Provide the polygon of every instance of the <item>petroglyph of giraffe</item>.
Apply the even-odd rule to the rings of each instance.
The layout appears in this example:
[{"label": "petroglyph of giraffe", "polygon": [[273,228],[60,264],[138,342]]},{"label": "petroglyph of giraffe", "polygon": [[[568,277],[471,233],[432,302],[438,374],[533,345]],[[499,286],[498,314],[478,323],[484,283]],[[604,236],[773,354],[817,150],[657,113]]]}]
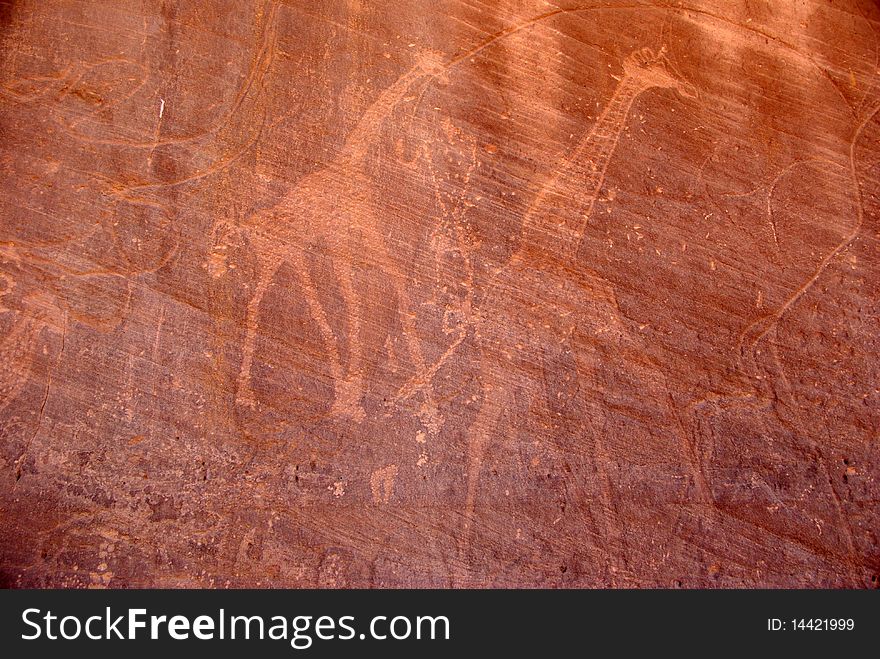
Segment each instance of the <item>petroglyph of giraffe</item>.
[{"label": "petroglyph of giraffe", "polygon": [[[700,445],[699,453],[705,465],[723,464],[724,456],[719,457],[718,442],[725,434],[714,435],[712,427],[728,410],[754,414],[764,432],[769,433],[768,423],[757,415],[769,404],[779,424],[791,429],[801,429],[803,420],[793,414],[799,407],[794,388],[788,378],[779,353],[777,331],[783,318],[816,284],[833,263],[863,232],[865,219],[864,202],[858,176],[855,146],[869,122],[880,112],[879,105],[858,118],[849,146],[847,165],[823,158],[800,159],[782,169],[767,187],[767,213],[769,222],[773,222],[770,205],[772,193],[779,180],[795,168],[806,163],[822,163],[828,168],[843,168],[850,180],[855,216],[831,249],[826,252],[810,275],[776,307],[754,320],[741,331],[737,341],[735,357],[738,371],[750,381],[744,391],[723,395],[706,397],[691,404],[688,411],[700,431],[694,434]],[[825,496],[830,503],[831,514],[826,520],[839,534],[838,540],[832,532],[811,542],[804,540],[811,535],[798,532],[817,520],[798,519],[799,506],[793,506],[794,516],[786,518],[785,527],[776,531],[780,536],[805,546],[811,551],[823,551],[839,560],[848,574],[852,587],[859,587],[861,580],[853,530],[848,521],[840,500],[833,490],[833,471],[826,452],[827,448],[810,433],[795,432],[798,450],[805,452],[824,474],[817,487],[817,494]],[[713,500],[717,491],[740,487],[735,476],[723,482],[711,482]],[[738,478],[749,478],[748,488],[755,488],[755,474],[737,461]],[[749,522],[748,517],[741,517],[739,510],[730,510],[731,517]],[[774,239],[778,248],[778,239],[774,225]],[[738,448],[742,440],[738,435],[736,440]]]},{"label": "petroglyph of giraffe", "polygon": [[[370,192],[373,184],[365,170],[368,154],[373,150],[384,123],[407,97],[412,97],[444,71],[442,60],[436,53],[426,52],[421,55],[415,65],[382,93],[365,112],[347,138],[338,156],[324,168],[305,177],[273,209],[253,215],[244,225],[258,265],[257,285],[248,305],[241,366],[237,387],[237,401],[250,406],[256,405],[252,385],[252,370],[262,301],[278,270],[286,262],[295,272],[311,316],[317,326],[328,356],[330,372],[334,383],[334,400],[331,413],[360,420],[364,415],[361,399],[364,392],[361,336],[361,322],[371,302],[356,294],[353,268],[359,265],[366,271],[386,277],[390,289],[396,297],[407,347],[416,372],[425,372],[426,367],[404,283],[404,274],[390,253],[385,240],[387,229],[376,215]],[[348,361],[343,365],[340,346],[318,294],[318,286],[305,263],[304,250],[318,242],[324,245],[345,302],[348,327]],[[440,420],[428,390],[421,418],[430,432],[438,432]]]},{"label": "petroglyph of giraffe", "polygon": [[[582,312],[607,298],[607,308],[614,307],[606,286],[585,286],[570,275],[584,270],[577,262],[578,248],[632,103],[641,93],[652,88],[671,88],[688,97],[695,95],[692,87],[672,73],[664,54],[642,49],[625,58],[621,80],[596,122],[538,194],[524,216],[520,246],[508,263],[494,275],[477,316],[475,332],[481,354],[482,404],[467,437],[467,484],[463,531],[459,542],[463,560],[471,542],[479,481],[484,457],[505,410],[512,410],[514,390],[542,377],[542,363],[547,352],[571,352],[580,375],[592,368],[566,347],[580,324],[595,324],[595,318],[586,318]],[[600,480],[609,480],[601,464],[605,460],[599,432],[592,432],[593,452]],[[609,482],[599,482],[597,495],[606,511],[612,508]],[[600,520],[598,532],[612,545],[616,544],[612,526]]]}]

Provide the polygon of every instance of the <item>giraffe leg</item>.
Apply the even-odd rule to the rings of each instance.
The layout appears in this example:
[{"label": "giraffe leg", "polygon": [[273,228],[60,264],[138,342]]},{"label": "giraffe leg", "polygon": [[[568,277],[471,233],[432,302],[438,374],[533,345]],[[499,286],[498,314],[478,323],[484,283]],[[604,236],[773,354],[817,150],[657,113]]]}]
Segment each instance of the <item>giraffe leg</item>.
[{"label": "giraffe leg", "polygon": [[592,491],[588,492],[584,482],[579,477],[575,481],[575,491],[578,499],[577,506],[598,499],[598,506],[590,505],[586,513],[595,524],[607,564],[611,571],[612,583],[616,579],[616,575],[626,570],[628,562],[628,544],[625,536],[621,530],[622,524],[618,509],[613,480],[611,476],[612,460],[603,437],[604,431],[603,415],[599,407],[585,395],[583,391],[596,391],[598,387],[594,365],[596,361],[593,355],[584,353],[584,348],[582,344],[574,351],[578,381],[584,384],[590,384],[580,393],[587,415],[584,439],[590,448],[587,461],[595,476],[595,484],[598,497],[594,497]]},{"label": "giraffe leg", "polygon": [[459,540],[459,551],[460,561],[463,566],[468,564],[474,526],[477,495],[484,457],[493,435],[497,432],[499,422],[508,398],[504,390],[496,388],[502,381],[500,369],[485,365],[485,359],[482,370],[483,386],[483,400],[477,416],[469,430],[467,441],[467,464],[466,493],[463,528]]},{"label": "giraffe leg", "polygon": [[348,312],[349,350],[349,362],[346,375],[339,367],[339,375],[335,382],[335,392],[334,413],[350,417],[357,421],[363,420],[365,414],[361,401],[364,391],[362,365],[363,348],[361,340],[361,315],[366,307],[366,301],[360,300],[355,289],[351,269],[353,261],[346,252],[345,265],[340,267],[336,258],[333,259],[333,268],[340,282],[344,300]]},{"label": "giraffe leg", "polygon": [[443,421],[434,400],[430,381],[431,375],[425,360],[413,314],[411,314],[409,298],[399,278],[395,277],[394,287],[398,298],[398,309],[404,331],[404,336],[410,356],[416,370],[416,379],[422,383],[421,388],[426,402],[418,415],[432,436],[438,434]]},{"label": "giraffe leg", "polygon": [[290,261],[293,266],[302,286],[305,300],[309,310],[309,314],[317,325],[323,343],[329,357],[329,364],[334,386],[333,414],[349,415],[355,418],[362,418],[362,409],[359,416],[357,408],[353,408],[349,401],[340,395],[340,388],[345,380],[345,373],[343,369],[338,347],[338,341],[331,326],[325,310],[318,297],[318,289],[308,269],[299,254],[290,257]]},{"label": "giraffe leg", "polygon": [[246,312],[246,333],[242,349],[242,360],[238,378],[236,402],[254,408],[256,403],[251,384],[251,373],[259,323],[258,315],[263,298],[280,265],[280,262],[271,263],[269,258],[260,258],[258,266],[259,277],[256,289],[248,304]]}]

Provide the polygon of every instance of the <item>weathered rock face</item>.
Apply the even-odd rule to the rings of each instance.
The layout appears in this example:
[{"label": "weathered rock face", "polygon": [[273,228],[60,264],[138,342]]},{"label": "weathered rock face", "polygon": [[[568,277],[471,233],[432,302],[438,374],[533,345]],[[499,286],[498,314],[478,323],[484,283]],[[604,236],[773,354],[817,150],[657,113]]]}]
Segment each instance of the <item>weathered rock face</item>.
[{"label": "weathered rock face", "polygon": [[2,7],[0,206],[0,561],[7,586],[877,586],[879,568],[878,223],[880,184],[880,10],[869,0],[785,3],[694,0],[688,3],[464,2],[52,2],[10,2]]}]

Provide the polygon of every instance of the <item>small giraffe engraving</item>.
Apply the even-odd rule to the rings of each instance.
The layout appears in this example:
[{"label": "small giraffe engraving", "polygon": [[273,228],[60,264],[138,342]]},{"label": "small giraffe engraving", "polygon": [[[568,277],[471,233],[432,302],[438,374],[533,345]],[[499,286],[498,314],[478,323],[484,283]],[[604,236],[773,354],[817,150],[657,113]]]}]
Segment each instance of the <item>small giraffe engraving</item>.
[{"label": "small giraffe engraving", "polygon": [[[566,274],[578,269],[577,252],[595,202],[633,102],[643,92],[653,88],[672,88],[684,97],[695,97],[695,89],[672,72],[663,50],[656,54],[646,48],[632,53],[623,63],[623,77],[589,133],[583,137],[553,177],[540,191],[526,213],[522,226],[520,246],[507,264],[496,273],[488,286],[485,301],[477,315],[475,333],[480,349],[480,380],[482,384],[482,404],[467,437],[466,492],[463,529],[460,539],[460,554],[465,565],[473,531],[479,483],[484,457],[505,410],[512,409],[513,397],[509,387],[521,376],[535,379],[535,364],[540,364],[546,346],[564,343],[571,337],[579,321],[579,294]],[[523,281],[542,291],[533,298],[523,291]],[[596,461],[603,460],[604,451],[600,439],[595,439]],[[606,499],[610,489],[606,483],[599,489]],[[603,533],[610,536],[613,532],[606,522]],[[606,471],[600,467],[597,471],[607,481]],[[606,510],[612,509],[609,501],[602,501]]]}]

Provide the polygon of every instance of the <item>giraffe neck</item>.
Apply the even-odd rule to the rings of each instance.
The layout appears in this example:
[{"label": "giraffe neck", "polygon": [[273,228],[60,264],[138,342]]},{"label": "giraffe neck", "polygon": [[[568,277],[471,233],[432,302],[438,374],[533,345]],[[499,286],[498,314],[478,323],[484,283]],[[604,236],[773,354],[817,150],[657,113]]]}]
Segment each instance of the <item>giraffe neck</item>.
[{"label": "giraffe neck", "polygon": [[338,163],[356,166],[361,165],[374,144],[377,135],[381,134],[382,125],[411,90],[418,81],[427,82],[432,78],[418,67],[414,67],[405,73],[381,93],[377,99],[368,107],[346,139],[337,159]]},{"label": "giraffe neck", "polygon": [[524,220],[520,251],[549,255],[556,260],[573,261],[584,232],[585,226],[605,178],[607,168],[625,124],[626,118],[634,100],[646,87],[636,78],[625,76],[618,85],[610,100],[587,135],[578,143],[554,177],[541,191],[531,206]]}]

